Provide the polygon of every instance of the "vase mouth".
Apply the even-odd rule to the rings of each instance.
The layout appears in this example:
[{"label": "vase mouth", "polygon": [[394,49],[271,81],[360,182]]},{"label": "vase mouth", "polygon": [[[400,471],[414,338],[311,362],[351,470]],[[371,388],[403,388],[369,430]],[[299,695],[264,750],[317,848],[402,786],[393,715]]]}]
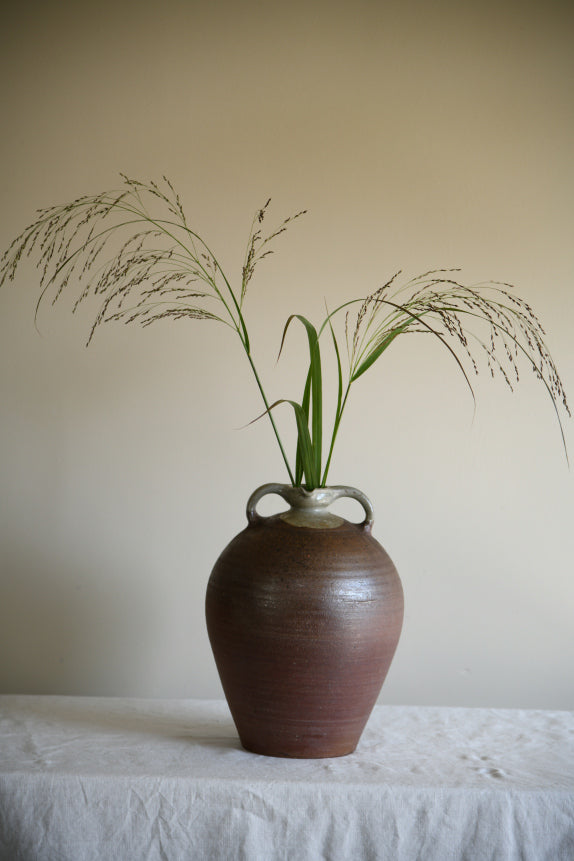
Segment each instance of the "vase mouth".
[{"label": "vase mouth", "polygon": [[292,508],[308,510],[318,509],[323,510],[325,509],[341,496],[340,489],[335,487],[322,487],[311,490],[301,486],[284,485],[282,495]]}]

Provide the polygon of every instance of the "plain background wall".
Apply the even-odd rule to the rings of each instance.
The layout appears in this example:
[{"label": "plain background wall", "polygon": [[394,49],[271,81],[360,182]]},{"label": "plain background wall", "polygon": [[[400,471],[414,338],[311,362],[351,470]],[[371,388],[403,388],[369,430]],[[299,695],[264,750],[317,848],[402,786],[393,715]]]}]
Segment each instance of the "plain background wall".
[{"label": "plain background wall", "polygon": [[[4,8],[1,36],[0,247],[4,249],[40,207],[116,186],[119,170],[147,180],[167,174],[179,189],[189,215],[233,275],[238,275],[253,212],[272,196],[272,221],[308,207],[253,280],[247,312],[270,398],[301,396],[305,335],[294,331],[278,366],[275,361],[285,318],[295,311],[320,322],[325,306],[371,292],[399,268],[411,276],[435,267],[462,267],[466,280],[496,279],[513,282],[540,314],[566,389],[574,400],[573,86],[573,6],[565,2],[398,2],[124,2],[78,3],[47,0]],[[226,542],[244,526],[244,502],[257,485],[286,477],[266,422],[242,429],[262,408],[239,345],[224,328],[201,322],[102,329],[88,351],[89,315],[71,316],[69,303],[44,308],[34,330],[39,275],[29,266],[0,297],[0,690],[5,692],[194,697],[222,697],[204,626],[204,591],[211,567]],[[406,339],[356,385],[329,479],[361,487],[376,508],[375,533],[400,570],[407,600],[403,636],[382,696],[382,702],[574,709],[574,494],[551,404],[529,372],[514,396],[484,371],[477,383],[477,413],[451,357],[427,339]],[[291,414],[277,415],[290,435]],[[572,423],[565,430],[574,459]]]}]

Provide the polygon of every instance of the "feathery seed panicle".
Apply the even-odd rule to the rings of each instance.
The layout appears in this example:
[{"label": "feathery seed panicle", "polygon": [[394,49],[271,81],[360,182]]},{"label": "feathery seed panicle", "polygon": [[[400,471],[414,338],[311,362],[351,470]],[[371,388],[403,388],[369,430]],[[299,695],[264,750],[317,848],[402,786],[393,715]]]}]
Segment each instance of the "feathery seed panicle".
[{"label": "feathery seed panicle", "polygon": [[[492,377],[500,376],[511,390],[520,379],[520,364],[526,362],[547,390],[557,415],[565,451],[566,445],[558,405],[570,414],[563,385],[546,344],[544,329],[530,305],[516,294],[513,285],[499,281],[465,286],[459,279],[459,269],[433,269],[402,282],[400,270],[368,296],[347,301],[328,315],[318,330],[302,315],[291,315],[283,333],[294,318],[305,325],[309,342],[309,367],[301,403],[278,398],[270,405],[251,354],[251,344],[243,308],[246,292],[259,262],[274,252],[271,244],[307,211],[300,210],[266,234],[262,232],[272,199],[255,212],[246,247],[239,290],[235,291],[211,249],[197,232],[189,227],[179,195],[166,175],[161,182],[143,182],[121,173],[123,186],[116,190],[80,196],[69,203],[37,210],[37,218],[16,237],[0,259],[0,286],[13,278],[22,259],[36,255],[40,276],[40,293],[35,314],[48,296],[54,304],[65,292],[76,290],[73,312],[92,298],[98,305],[88,339],[89,344],[100,325],[111,322],[136,323],[145,327],[162,320],[207,320],[222,323],[237,334],[251,367],[292,484],[300,484],[304,478],[309,489],[326,483],[335,442],[352,384],[376,362],[400,334],[431,334],[452,354],[474,396],[465,365],[478,375],[480,358]],[[330,333],[335,356],[338,384],[335,414],[325,466],[321,475],[322,415],[322,382],[320,336],[327,328]],[[294,471],[291,466],[271,412],[285,402],[295,411],[298,439]],[[334,322],[343,310],[343,334],[347,350],[347,366],[344,371]]]},{"label": "feathery seed panicle", "polygon": [[[544,340],[545,332],[529,304],[511,292],[512,285],[496,282],[467,286],[449,275],[457,270],[432,270],[411,280],[390,295],[381,288],[363,301],[356,315],[352,339],[350,345],[347,325],[347,342],[352,364],[358,366],[398,328],[403,332],[423,332],[419,325],[422,321],[428,329],[440,337],[444,335],[457,340],[476,375],[479,368],[470,344],[476,344],[485,357],[491,376],[499,374],[510,389],[520,380],[519,360],[524,358],[547,387],[554,401],[560,401],[569,416],[570,411],[558,372]],[[377,322],[381,323],[373,336],[372,331]],[[480,334],[480,328],[487,329],[486,337]]]}]

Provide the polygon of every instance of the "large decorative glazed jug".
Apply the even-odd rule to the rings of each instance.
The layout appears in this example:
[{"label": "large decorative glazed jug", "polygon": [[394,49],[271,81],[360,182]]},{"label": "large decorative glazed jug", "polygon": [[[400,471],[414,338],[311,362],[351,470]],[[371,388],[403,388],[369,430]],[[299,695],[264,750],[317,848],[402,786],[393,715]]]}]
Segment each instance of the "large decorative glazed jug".
[{"label": "large decorative glazed jug", "polygon": [[[365,494],[353,488],[336,486],[309,491],[289,485],[267,484],[254,491],[247,504],[247,527],[230,542],[217,561],[209,579],[206,598],[207,629],[224,692],[244,749],[269,756],[313,758],[341,756],[353,752],[385,679],[399,639],[403,617],[403,591],[397,571],[387,553],[372,536],[373,509]],[[342,496],[357,499],[365,510],[365,521],[356,525],[328,511],[328,505]],[[291,506],[287,511],[268,517],[260,516],[255,508],[265,494],[279,494]]]}]

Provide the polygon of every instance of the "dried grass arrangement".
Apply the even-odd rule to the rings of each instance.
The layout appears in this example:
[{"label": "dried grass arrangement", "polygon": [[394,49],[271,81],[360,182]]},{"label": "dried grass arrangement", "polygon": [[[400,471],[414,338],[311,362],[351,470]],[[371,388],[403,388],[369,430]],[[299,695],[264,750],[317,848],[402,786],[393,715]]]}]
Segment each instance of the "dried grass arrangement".
[{"label": "dried grass arrangement", "polygon": [[[309,364],[300,402],[283,399],[269,401],[252,357],[251,342],[244,306],[250,282],[259,262],[273,252],[272,242],[305,212],[295,213],[265,235],[263,229],[270,201],[256,213],[251,228],[240,279],[234,288],[207,243],[188,223],[179,195],[166,177],[160,183],[139,181],[123,175],[120,190],[79,197],[71,202],[39,210],[36,218],[12,243],[0,261],[0,285],[14,279],[20,261],[34,256],[42,273],[36,313],[44,300],[56,302],[65,290],[75,290],[75,311],[87,297],[100,297],[100,305],[88,338],[88,344],[101,324],[118,321],[146,326],[161,320],[194,319],[223,324],[238,336],[263,400],[264,413],[270,421],[291,483],[311,490],[326,485],[335,443],[352,385],[382,356],[400,334],[432,334],[451,354],[475,398],[469,376],[478,373],[481,358],[492,376],[500,374],[511,390],[518,381],[520,364],[530,369],[543,384],[555,410],[566,454],[561,409],[570,414],[562,382],[545,341],[545,332],[531,307],[516,295],[511,285],[495,282],[467,286],[458,280],[457,270],[433,270],[401,284],[400,273],[366,297],[354,298],[328,313],[318,329],[303,315],[292,315],[285,324],[280,353],[290,324],[295,320],[305,326],[309,347]],[[324,436],[322,365],[322,346],[330,342],[338,379],[334,418],[328,439]],[[274,409],[285,402],[292,407],[297,427],[297,449],[292,460],[287,456],[274,416]]]}]

